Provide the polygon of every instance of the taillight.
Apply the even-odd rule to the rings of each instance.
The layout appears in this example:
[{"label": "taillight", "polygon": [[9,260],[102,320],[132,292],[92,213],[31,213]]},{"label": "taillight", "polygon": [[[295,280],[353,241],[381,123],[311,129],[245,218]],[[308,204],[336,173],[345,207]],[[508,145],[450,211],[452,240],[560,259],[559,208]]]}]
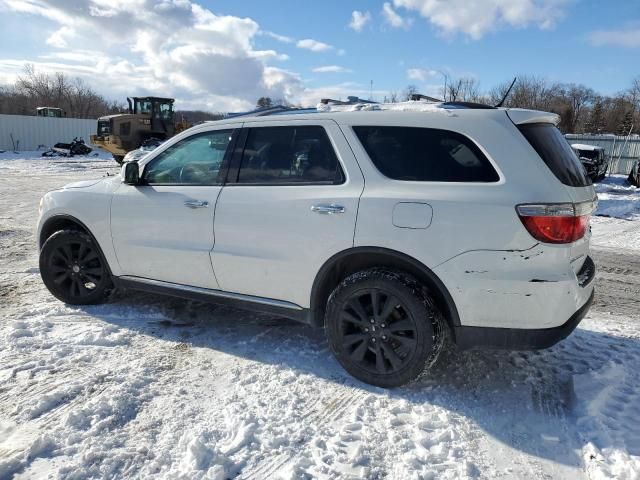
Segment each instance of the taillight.
[{"label": "taillight", "polygon": [[560,244],[572,243],[582,238],[588,229],[590,217],[597,205],[597,200],[591,202],[559,204],[530,204],[517,206],[517,212],[523,224],[527,230],[534,238],[543,243]]}]

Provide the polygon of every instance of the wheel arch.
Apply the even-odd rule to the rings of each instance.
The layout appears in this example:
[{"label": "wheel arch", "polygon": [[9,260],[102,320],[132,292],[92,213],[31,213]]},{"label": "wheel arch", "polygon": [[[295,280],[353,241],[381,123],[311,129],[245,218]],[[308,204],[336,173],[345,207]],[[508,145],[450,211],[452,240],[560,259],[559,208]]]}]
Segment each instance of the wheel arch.
[{"label": "wheel arch", "polygon": [[100,244],[89,228],[81,221],[75,217],[65,214],[60,214],[58,215],[54,215],[49,218],[43,223],[38,236],[38,251],[40,251],[46,240],[54,233],[59,230],[72,229],[78,230],[90,236],[92,240],[97,247],[98,251],[104,262],[110,275],[112,274],[111,267]]},{"label": "wheel arch", "polygon": [[38,236],[38,250],[40,250],[48,238],[54,233],[59,230],[72,229],[79,230],[91,236],[93,241],[99,246],[98,243],[93,235],[83,222],[72,216],[62,214],[52,216],[43,223]]},{"label": "wheel arch", "polygon": [[453,299],[445,285],[433,271],[416,259],[403,253],[394,250],[381,247],[354,247],[336,254],[326,261],[317,274],[312,286],[310,302],[310,324],[323,327],[326,302],[330,294],[342,279],[355,272],[374,267],[387,267],[405,272],[415,277],[431,294],[445,316],[452,334],[455,334],[455,327],[460,325],[459,315]]}]

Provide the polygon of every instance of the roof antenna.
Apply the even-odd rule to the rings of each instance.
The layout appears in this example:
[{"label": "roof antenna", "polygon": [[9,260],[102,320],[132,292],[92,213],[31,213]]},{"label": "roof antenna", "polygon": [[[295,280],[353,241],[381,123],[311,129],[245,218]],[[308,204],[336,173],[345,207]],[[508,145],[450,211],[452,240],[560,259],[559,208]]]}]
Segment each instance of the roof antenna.
[{"label": "roof antenna", "polygon": [[499,103],[495,105],[495,109],[496,108],[502,107],[504,103],[511,91],[517,80],[517,76],[516,78],[515,76],[510,86],[506,92],[502,99]]}]

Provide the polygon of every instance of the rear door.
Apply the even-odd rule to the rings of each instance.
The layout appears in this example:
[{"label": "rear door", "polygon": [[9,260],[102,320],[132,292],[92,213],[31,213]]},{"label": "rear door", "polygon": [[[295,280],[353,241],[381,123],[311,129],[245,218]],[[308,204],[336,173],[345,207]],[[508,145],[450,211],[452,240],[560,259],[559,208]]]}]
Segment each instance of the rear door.
[{"label": "rear door", "polygon": [[333,121],[326,120],[312,121],[306,120],[282,122],[271,120],[245,124],[243,135],[244,148],[238,149],[217,204],[214,224],[216,241],[212,256],[213,266],[221,288],[226,291],[287,301],[308,308],[311,287],[316,274],[325,261],[338,252],[352,247],[359,199],[365,181],[342,133]]},{"label": "rear door", "polygon": [[141,185],[134,186],[123,184],[114,194],[111,210],[111,226],[113,243],[122,273],[126,275],[185,285],[216,289],[218,285],[211,265],[210,254],[214,244],[213,225],[215,206],[220,191],[235,136],[232,128],[196,132],[156,154],[144,167]]}]

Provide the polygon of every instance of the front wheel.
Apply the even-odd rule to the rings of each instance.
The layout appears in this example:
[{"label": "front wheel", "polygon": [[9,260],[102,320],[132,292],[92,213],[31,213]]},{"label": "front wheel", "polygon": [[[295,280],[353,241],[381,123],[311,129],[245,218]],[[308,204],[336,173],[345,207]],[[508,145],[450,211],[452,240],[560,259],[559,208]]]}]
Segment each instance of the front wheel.
[{"label": "front wheel", "polygon": [[401,386],[414,380],[427,368],[434,364],[443,346],[447,329],[442,315],[433,301],[416,280],[405,274],[384,269],[372,269],[353,274],[342,281],[329,298],[325,320],[325,329],[329,344],[338,361],[350,374],[364,382],[386,388]]},{"label": "front wheel", "polygon": [[39,266],[42,279],[45,285],[54,296],[65,303],[77,305],[100,303],[105,300],[113,287],[109,270],[97,246],[90,235],[76,230],[61,230],[50,236],[45,242],[40,253]]}]

